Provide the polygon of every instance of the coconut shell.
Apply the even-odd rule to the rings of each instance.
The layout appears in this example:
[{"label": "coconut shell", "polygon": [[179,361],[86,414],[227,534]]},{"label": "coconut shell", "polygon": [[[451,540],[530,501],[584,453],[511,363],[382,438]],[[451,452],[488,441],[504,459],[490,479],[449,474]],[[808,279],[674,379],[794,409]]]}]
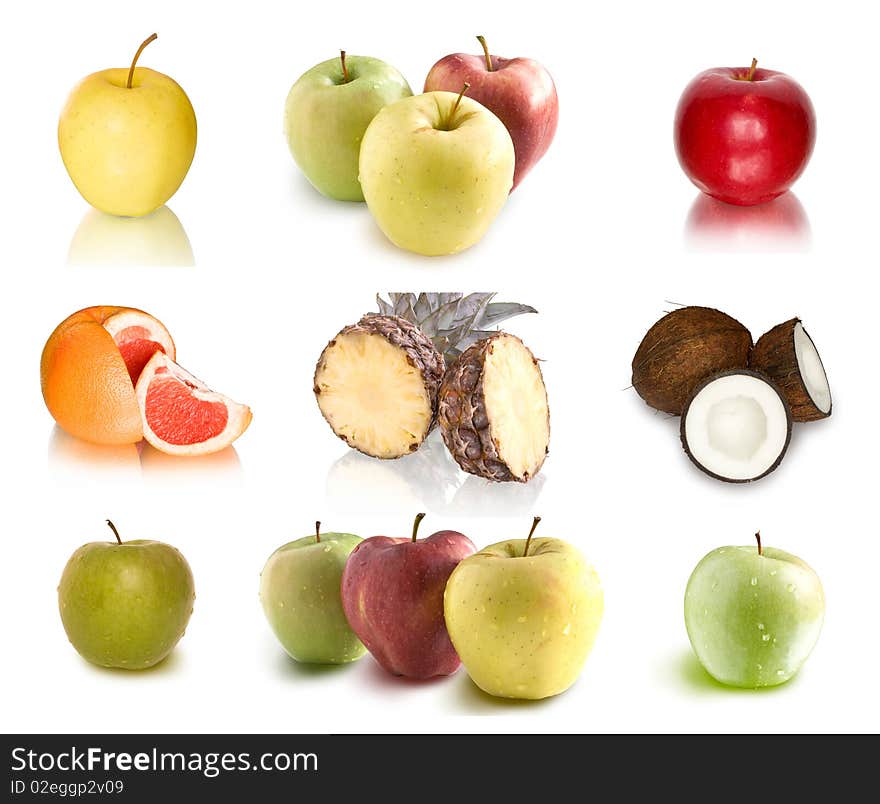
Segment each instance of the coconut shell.
[{"label": "coconut shell", "polygon": [[776,326],[759,338],[750,355],[750,366],[770,377],[781,390],[791,409],[793,419],[798,422],[814,421],[831,416],[831,406],[827,413],[818,408],[811,398],[800,371],[795,347],[794,330],[800,319],[794,318]]},{"label": "coconut shell", "polygon": [[[739,369],[721,372],[707,378],[697,385],[688,399],[681,415],[680,430],[680,438],[683,449],[692,463],[704,473],[718,480],[729,483],[738,484],[753,482],[767,476],[778,468],[787,452],[791,439],[793,424],[792,412],[783,392],[766,374],[750,369]],[[778,394],[786,412],[787,430],[786,440],[775,462],[763,473],[753,478],[743,479],[729,478],[713,472],[696,460],[692,453],[686,437],[686,425],[688,409],[695,398],[707,385],[723,377],[733,375],[745,375],[755,377],[764,381],[774,389]]]},{"label": "coconut shell", "polygon": [[666,315],[652,326],[639,345],[632,362],[632,385],[650,407],[675,415],[680,415],[695,388],[706,378],[724,371],[748,368],[752,338],[749,330],[736,319],[716,309],[692,306],[678,309]]}]

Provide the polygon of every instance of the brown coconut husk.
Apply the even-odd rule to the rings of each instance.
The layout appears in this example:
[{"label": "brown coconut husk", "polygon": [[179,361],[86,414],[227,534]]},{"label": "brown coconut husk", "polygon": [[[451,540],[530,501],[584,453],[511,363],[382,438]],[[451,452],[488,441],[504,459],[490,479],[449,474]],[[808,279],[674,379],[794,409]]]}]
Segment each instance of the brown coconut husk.
[{"label": "brown coconut husk", "polygon": [[750,332],[741,322],[718,310],[704,307],[689,306],[673,311],[654,324],[643,339],[632,360],[632,385],[650,407],[675,415],[680,415],[695,388],[708,377],[725,371],[748,368],[749,354],[753,344]]},{"label": "brown coconut husk", "polygon": [[[782,392],[791,409],[793,419],[798,422],[814,421],[831,416],[831,406],[827,413],[820,410],[811,398],[800,372],[795,347],[794,330],[800,319],[794,318],[776,326],[760,337],[750,353],[750,364],[752,368],[765,374],[772,379]],[[803,333],[809,337],[805,329]]]},{"label": "brown coconut husk", "polygon": [[[685,453],[694,465],[708,476],[721,481],[734,484],[750,483],[763,478],[775,471],[781,463],[787,452],[791,439],[794,421],[791,409],[784,394],[777,384],[769,377],[761,372],[750,369],[739,369],[735,370],[724,371],[706,378],[697,385],[688,399],[681,416],[680,433],[680,440]],[[752,376],[762,380],[775,390],[781,400],[786,413],[787,431],[785,443],[780,453],[773,464],[761,474],[755,477],[742,479],[725,477],[710,470],[696,459],[692,452],[686,436],[686,428],[687,414],[692,402],[696,397],[706,386],[719,379],[733,375],[741,375]]]}]

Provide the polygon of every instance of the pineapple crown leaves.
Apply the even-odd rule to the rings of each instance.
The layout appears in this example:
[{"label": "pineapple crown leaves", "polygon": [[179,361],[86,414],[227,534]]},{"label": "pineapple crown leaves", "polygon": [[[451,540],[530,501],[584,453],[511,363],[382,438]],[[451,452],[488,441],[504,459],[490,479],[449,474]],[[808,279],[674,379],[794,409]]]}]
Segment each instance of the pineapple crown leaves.
[{"label": "pineapple crown leaves", "polygon": [[510,318],[527,313],[537,313],[536,309],[525,304],[492,302],[496,292],[454,293],[430,293],[422,292],[417,295],[413,293],[388,293],[390,301],[386,301],[378,293],[376,298],[380,314],[398,316],[418,326],[444,356],[448,364],[452,363],[472,344],[493,334],[491,328]]}]

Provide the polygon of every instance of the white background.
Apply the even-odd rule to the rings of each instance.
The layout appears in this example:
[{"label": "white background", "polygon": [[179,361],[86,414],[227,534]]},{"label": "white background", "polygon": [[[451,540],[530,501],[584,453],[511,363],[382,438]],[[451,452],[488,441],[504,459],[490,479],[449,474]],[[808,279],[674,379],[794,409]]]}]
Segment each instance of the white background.
[{"label": "white background", "polygon": [[[715,3],[608,3],[573,12],[571,3],[445,3],[433,7],[405,2],[201,4],[19,4],[4,13],[0,262],[5,280],[3,414],[2,723],[9,731],[876,731],[878,723],[876,460],[877,134],[875,27],[859,19],[863,4],[766,3],[755,9]],[[606,589],[606,612],[599,638],[578,683],[563,696],[538,704],[499,703],[479,693],[462,670],[449,679],[416,685],[387,676],[369,657],[346,669],[310,670],[286,658],[264,621],[257,595],[259,570],[276,546],[310,532],[313,521],[365,536],[406,534],[416,510],[430,512],[422,529],[459,528],[480,545],[526,533],[533,512],[543,515],[542,535],[570,539],[596,564]],[[482,243],[458,257],[429,260],[398,251],[383,240],[364,206],[329,202],[311,189],[292,164],[280,129],[284,98],[300,73],[339,50],[384,58],[404,72],[416,92],[433,61],[452,51],[478,52],[476,33],[486,33],[493,53],[539,58],[554,75],[561,100],[560,130],[550,152],[517,190]],[[346,451],[319,417],[311,392],[312,367],[326,340],[372,307],[374,292],[388,290],[498,290],[502,300],[531,302],[541,314],[509,324],[543,359],[553,418],[551,452],[541,477],[528,486],[488,486],[457,471],[437,440],[407,462],[379,463]],[[836,403],[832,420],[796,427],[790,453],[777,473],[751,486],[726,486],[698,474],[678,447],[677,421],[652,413],[628,387],[630,359],[644,332],[671,302],[719,306],[759,333],[795,315],[802,316],[825,361]],[[37,369],[41,347],[55,325],[74,310],[93,304],[132,305],[154,313],[172,330],[181,363],[218,389],[253,406],[254,424],[228,454],[196,461],[169,460],[150,450],[99,451],[57,433],[40,397]],[[746,66],[752,56],[797,78],[812,96],[820,122],[816,153],[796,191],[807,222],[800,232],[770,239],[761,220],[734,223],[727,233],[699,237],[685,225],[698,193],[683,176],[672,153],[671,122],[678,95],[694,73],[714,65]],[[135,48],[154,29],[160,34],[140,62],[173,76],[189,93],[199,120],[198,153],[185,183],[169,205],[188,235],[194,266],[124,264],[181,261],[180,232],[156,222],[102,222],[76,193],[62,166],[54,136],[58,113],[73,83],[94,70],[127,65]],[[691,656],[681,613],[685,582],[699,558],[718,545],[749,543],[759,527],[767,543],[794,552],[814,566],[825,585],[828,618],[814,654],[795,681],[772,692],[732,692],[706,682]],[[102,671],[83,662],[67,642],[57,612],[56,585],[68,556],[83,542],[108,538],[104,518],[112,517],[125,538],[154,538],[178,545],[193,567],[198,597],[189,630],[169,661],[150,673]]]}]

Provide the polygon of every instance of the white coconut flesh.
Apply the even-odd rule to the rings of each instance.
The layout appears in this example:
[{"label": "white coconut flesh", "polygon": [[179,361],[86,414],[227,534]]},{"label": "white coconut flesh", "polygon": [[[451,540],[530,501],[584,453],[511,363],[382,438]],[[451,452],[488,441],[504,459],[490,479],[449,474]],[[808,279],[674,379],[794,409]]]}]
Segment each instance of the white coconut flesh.
[{"label": "white coconut flesh", "polygon": [[772,385],[758,377],[747,374],[732,374],[720,377],[706,384],[691,401],[685,415],[684,436],[692,458],[713,475],[731,480],[742,481],[758,478],[772,468],[786,448],[789,435],[789,422],[787,410],[779,394]]},{"label": "white coconut flesh", "polygon": [[797,322],[794,327],[794,347],[799,370],[806,390],[812,401],[823,414],[829,414],[832,404],[830,388],[822,362],[814,343],[803,327],[802,322]]},{"label": "white coconut flesh", "polygon": [[334,344],[326,349],[315,379],[320,409],[334,431],[355,448],[379,458],[397,458],[410,452],[422,442],[428,431],[433,416],[432,405],[420,371],[410,363],[404,350],[396,347],[377,334],[353,333],[337,337]]},{"label": "white coconut flesh", "polygon": [[495,339],[485,360],[483,372],[483,394],[492,437],[500,458],[515,477],[522,479],[532,477],[540,468],[545,458],[549,441],[549,418],[547,394],[540,371],[531,352],[515,337],[503,336]]}]

